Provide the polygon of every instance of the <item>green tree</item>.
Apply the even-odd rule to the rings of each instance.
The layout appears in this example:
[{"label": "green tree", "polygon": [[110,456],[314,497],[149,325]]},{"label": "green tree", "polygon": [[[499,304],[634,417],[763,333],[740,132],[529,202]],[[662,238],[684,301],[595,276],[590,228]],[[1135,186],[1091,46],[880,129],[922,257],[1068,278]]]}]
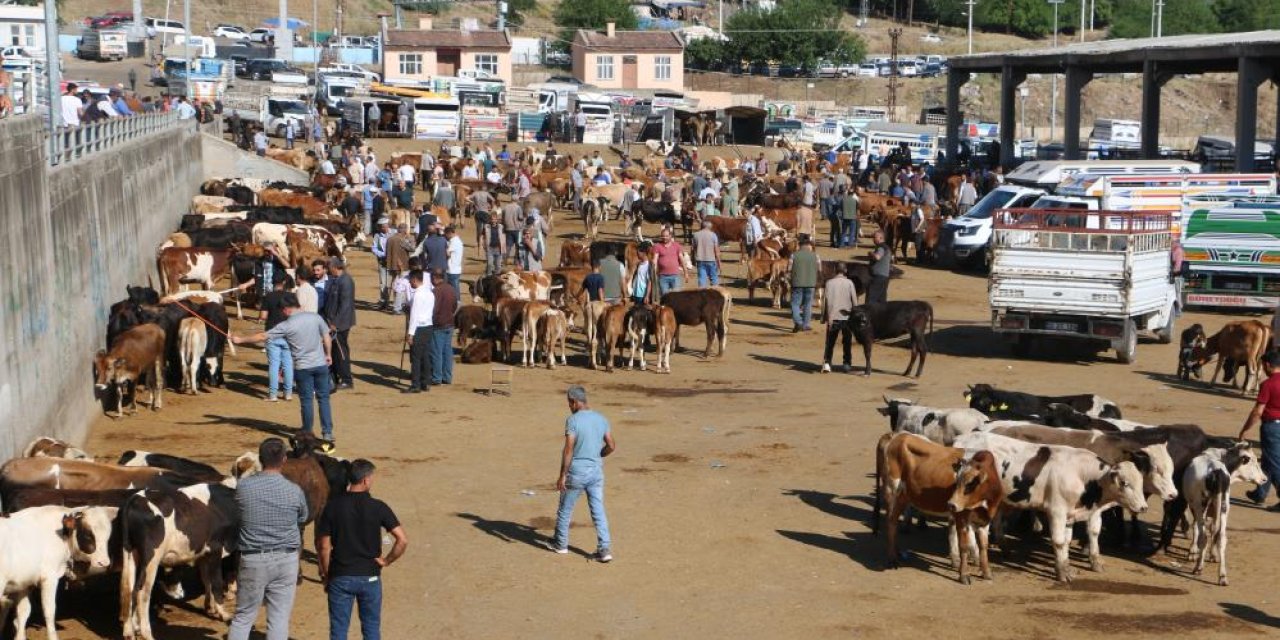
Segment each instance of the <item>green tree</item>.
[{"label": "green tree", "polygon": [[556,24],[561,27],[561,45],[567,47],[574,37],[578,29],[604,29],[609,22],[613,22],[618,30],[632,30],[638,27],[638,19],[628,0],[564,0],[556,7],[553,17]]},{"label": "green tree", "polygon": [[722,45],[724,61],[765,62],[812,66],[819,58],[841,62],[860,60],[865,54],[865,45],[859,36],[840,28],[839,22],[842,12],[834,0],[787,0],[772,11],[749,9],[737,13],[727,20],[725,30],[730,40]]},{"label": "green tree", "polygon": [[685,50],[685,63],[688,68],[702,70],[713,70],[719,68],[724,61],[725,53],[725,48],[720,41],[714,38],[698,38],[687,43]]},{"label": "green tree", "polygon": [[[1253,31],[1280,28],[1280,0],[1217,0],[1213,7],[1223,32],[1232,32]],[[1166,25],[1168,18],[1168,10],[1166,6]]]},{"label": "green tree", "polygon": [[[1205,0],[1165,0],[1162,25],[1162,34],[1167,35],[1178,35],[1192,33],[1211,33],[1221,31],[1221,26],[1218,18]],[[1109,32],[1110,37],[1121,38],[1143,38],[1151,36],[1151,4],[1149,0],[1117,0]]]}]

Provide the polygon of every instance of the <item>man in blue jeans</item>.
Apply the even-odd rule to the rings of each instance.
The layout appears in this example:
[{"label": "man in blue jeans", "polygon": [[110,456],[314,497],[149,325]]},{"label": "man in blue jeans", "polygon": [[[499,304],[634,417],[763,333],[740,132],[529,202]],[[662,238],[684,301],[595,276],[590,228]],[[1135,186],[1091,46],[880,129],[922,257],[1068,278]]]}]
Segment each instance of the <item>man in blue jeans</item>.
[{"label": "man in blue jeans", "polygon": [[568,405],[572,414],[566,421],[565,438],[560,471],[556,485],[560,492],[555,537],[546,544],[554,553],[568,554],[568,536],[573,509],[580,495],[585,491],[591,515],[597,534],[597,551],[593,557],[600,562],[612,561],[610,534],[604,504],[604,476],[602,459],[617,450],[606,418],[589,408],[585,388],[576,385],[569,388],[567,394]]},{"label": "man in blue jeans", "polygon": [[330,392],[328,370],[332,360],[328,325],[319,314],[301,311],[296,294],[288,292],[283,296],[282,305],[286,319],[269,330],[244,336],[232,335],[231,340],[234,344],[259,343],[277,339],[285,340],[293,357],[295,381],[299,392],[301,413],[302,431],[311,433],[313,429],[312,403],[314,398],[318,406],[323,438],[325,442],[322,447],[325,453],[332,452],[334,445],[333,426],[329,398]]},{"label": "man in blue jeans", "polygon": [[454,326],[454,317],[458,308],[458,293],[451,281],[446,280],[446,274],[436,270],[432,275],[434,302],[432,314],[430,382],[434,385],[452,385],[453,355],[452,343]]},{"label": "man in blue jeans", "polygon": [[703,219],[701,223],[701,227],[699,231],[693,234],[692,241],[693,260],[696,264],[699,287],[718,286],[718,277],[720,266],[719,238],[712,229],[710,221]]},{"label": "man in blue jeans", "polygon": [[[402,526],[389,506],[370,495],[375,467],[369,460],[357,459],[350,464],[347,493],[332,495],[316,523],[316,545],[320,575],[328,596],[330,640],[347,640],[353,603],[358,605],[362,640],[380,640],[382,592],[381,571],[399,559],[407,548],[407,538]],[[385,529],[394,539],[394,545],[386,555],[382,555],[382,533]]]},{"label": "man in blue jeans", "polygon": [[[1265,501],[1272,484],[1280,483],[1280,374],[1280,352],[1272,351],[1263,358],[1263,367],[1268,377],[1260,386],[1255,406],[1247,418],[1239,435],[1239,440],[1244,440],[1247,433],[1260,421],[1261,425],[1261,453],[1260,460],[1268,481],[1246,494],[1254,503],[1261,504]],[[1266,509],[1272,512],[1280,512],[1280,503]]]},{"label": "man in blue jeans", "polygon": [[[283,368],[284,380],[284,401],[292,399],[295,379],[292,359],[287,341],[281,338],[267,340],[265,347],[268,363],[268,394],[266,398],[267,402],[277,402],[278,396],[280,373]],[[275,272],[273,290],[262,298],[259,320],[268,331],[285,320],[283,303],[286,295],[293,295],[284,289],[293,282],[284,272]]]}]

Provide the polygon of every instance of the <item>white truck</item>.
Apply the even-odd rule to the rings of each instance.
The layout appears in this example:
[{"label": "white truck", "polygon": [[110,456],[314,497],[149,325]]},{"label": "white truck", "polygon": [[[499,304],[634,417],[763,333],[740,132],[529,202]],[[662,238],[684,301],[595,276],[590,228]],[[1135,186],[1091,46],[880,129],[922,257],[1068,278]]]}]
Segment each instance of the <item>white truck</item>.
[{"label": "white truck", "polygon": [[1026,357],[1037,339],[1048,337],[1077,339],[1114,349],[1121,364],[1135,362],[1138,331],[1152,332],[1160,343],[1171,342],[1177,306],[1177,290],[1170,273],[1173,211],[1107,211],[1072,209],[1005,209],[996,212],[989,289],[992,330],[1010,339],[1016,356]]},{"label": "white truck", "polygon": [[77,55],[84,60],[115,61],[124,59],[128,54],[127,32],[122,29],[86,29],[83,33],[77,46]]},{"label": "white truck", "polygon": [[260,123],[268,135],[284,136],[286,123],[291,120],[295,122],[296,138],[301,141],[306,138],[310,130],[311,113],[307,103],[308,87],[286,86],[275,85],[269,86],[254,85],[244,87],[234,92],[229,91],[222,98],[225,118],[233,113],[246,120]]},{"label": "white truck", "polygon": [[569,95],[571,112],[575,112],[580,109],[586,117],[586,125],[582,142],[586,144],[611,144],[614,140],[614,118],[613,103],[610,97],[604,94],[594,93],[578,93]]}]

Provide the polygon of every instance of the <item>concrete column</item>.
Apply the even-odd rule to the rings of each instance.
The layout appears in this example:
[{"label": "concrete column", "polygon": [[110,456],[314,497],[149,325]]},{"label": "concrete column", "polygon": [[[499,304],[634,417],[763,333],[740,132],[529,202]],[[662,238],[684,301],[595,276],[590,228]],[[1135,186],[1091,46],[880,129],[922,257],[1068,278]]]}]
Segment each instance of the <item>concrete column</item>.
[{"label": "concrete column", "polygon": [[1064,141],[1064,158],[1070,160],[1077,160],[1081,158],[1080,145],[1080,133],[1081,105],[1083,89],[1093,78],[1092,72],[1083,68],[1071,66],[1067,68],[1065,82]]},{"label": "concrete column", "polygon": [[1018,88],[1026,78],[1025,73],[1015,71],[1012,67],[1007,65],[1002,68],[1000,94],[1000,113],[999,128],[1000,150],[1000,164],[1006,167],[1012,166],[1014,159],[1014,152]]},{"label": "concrete column", "polygon": [[962,114],[960,110],[960,90],[970,79],[969,72],[949,68],[947,77],[946,100],[946,128],[944,132],[946,161],[949,166],[956,166],[959,149],[959,132],[962,122]]},{"label": "concrete column", "polygon": [[1270,77],[1269,69],[1257,58],[1240,58],[1238,65],[1237,80],[1237,112],[1235,142],[1236,172],[1248,172],[1254,170],[1255,166],[1254,158],[1257,129],[1257,94],[1259,85]]},{"label": "concrete column", "polygon": [[1171,75],[1166,71],[1162,70],[1156,62],[1148,60],[1144,62],[1142,88],[1141,113],[1141,149],[1142,157],[1148,159],[1155,159],[1159,157],[1160,105],[1161,89]]}]

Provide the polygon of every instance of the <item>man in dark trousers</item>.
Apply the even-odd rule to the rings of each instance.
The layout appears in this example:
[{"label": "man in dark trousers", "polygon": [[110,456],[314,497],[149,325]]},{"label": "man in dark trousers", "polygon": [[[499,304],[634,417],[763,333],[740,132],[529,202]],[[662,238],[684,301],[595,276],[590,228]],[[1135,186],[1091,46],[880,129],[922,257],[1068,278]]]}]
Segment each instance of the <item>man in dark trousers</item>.
[{"label": "man in dark trousers", "polygon": [[[328,596],[330,640],[346,640],[350,626],[352,605],[358,605],[362,637],[366,639],[381,639],[380,630],[382,595],[381,571],[396,562],[407,550],[407,538],[403,527],[389,506],[369,495],[375,470],[374,464],[364,458],[351,462],[347,492],[331,496],[317,521],[316,542],[320,576]],[[382,531],[388,532],[394,540],[393,548],[383,557],[382,552]]]},{"label": "man in dark trousers", "polygon": [[401,393],[418,393],[429,390],[428,386],[431,373],[431,339],[435,297],[431,285],[424,283],[424,273],[420,270],[414,270],[409,275],[409,282],[411,289],[407,326],[406,343],[410,350],[411,385]]},{"label": "man in dark trousers", "polygon": [[331,371],[336,385],[334,390],[352,389],[351,356],[348,339],[350,330],[355,326],[355,310],[354,281],[346,271],[343,259],[336,257],[331,257],[328,264],[329,280],[325,288],[325,306],[322,314],[334,335],[333,361]]},{"label": "man in dark trousers", "polygon": [[446,278],[442,271],[432,271],[433,292],[435,297],[432,318],[432,326],[431,385],[452,385],[453,361],[452,341],[454,325],[454,317],[458,308],[458,291]]},{"label": "man in dark trousers", "polygon": [[852,328],[848,323],[849,314],[857,304],[857,294],[853,282],[847,278],[844,263],[836,262],[832,267],[835,273],[826,283],[824,289],[822,318],[826,326],[826,337],[822,368],[822,373],[829,373],[835,344],[838,337],[842,339],[843,371],[847,373],[851,371]]},{"label": "man in dark trousers", "polygon": [[887,302],[887,293],[892,266],[892,251],[885,241],[885,236],[882,230],[875,230],[873,237],[875,247],[871,255],[872,264],[871,269],[871,279],[866,297],[866,304]]},{"label": "man in dark trousers", "polygon": [[442,234],[442,228],[438,220],[429,229],[429,235],[422,242],[422,253],[424,265],[428,272],[432,273],[438,270],[444,273],[448,266],[448,255],[449,241]]}]

